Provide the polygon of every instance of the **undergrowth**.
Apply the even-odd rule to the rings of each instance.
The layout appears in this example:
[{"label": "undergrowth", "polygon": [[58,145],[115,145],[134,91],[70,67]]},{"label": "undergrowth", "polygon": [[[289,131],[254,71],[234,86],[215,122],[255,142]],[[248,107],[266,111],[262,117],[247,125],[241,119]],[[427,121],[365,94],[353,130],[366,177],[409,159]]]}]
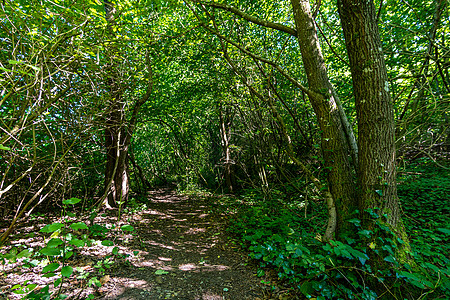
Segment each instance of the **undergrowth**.
[{"label": "undergrowth", "polygon": [[[264,197],[254,190],[249,190],[240,197],[249,204],[241,206],[233,221],[229,230],[241,240],[242,245],[250,250],[250,256],[258,261],[260,266],[258,275],[263,276],[267,268],[276,269],[280,280],[287,281],[307,298],[332,299],[450,299],[450,267],[448,238],[450,233],[448,204],[450,191],[450,181],[442,170],[437,170],[422,163],[413,166],[414,170],[405,170],[400,177],[399,194],[404,212],[404,219],[410,239],[414,264],[400,263],[395,256],[395,248],[404,241],[398,239],[382,221],[384,217],[378,215],[373,211],[368,211],[372,216],[375,225],[372,231],[361,228],[359,219],[355,217],[349,221],[352,225],[344,240],[322,243],[316,234],[324,232],[325,215],[321,203],[298,201],[282,198],[282,193],[274,192],[271,198]],[[373,242],[366,243],[372,237],[377,237]]]},{"label": "undergrowth", "polygon": [[[77,198],[62,200],[63,208],[58,222],[43,224],[38,233],[31,232],[27,237],[33,238],[39,235],[44,241],[43,246],[30,245],[26,243],[15,242],[6,247],[7,251],[0,252],[0,265],[12,264],[14,270],[22,269],[40,273],[41,285],[28,280],[22,283],[18,283],[10,287],[9,292],[20,296],[24,299],[37,299],[41,300],[56,299],[64,299],[69,297],[63,293],[63,283],[70,284],[70,281],[79,280],[82,284],[81,292],[90,287],[98,288],[102,285],[100,277],[105,275],[106,269],[110,269],[117,259],[121,259],[129,255],[120,253],[114,241],[106,239],[110,236],[117,236],[133,232],[134,228],[128,224],[120,226],[113,224],[100,225],[93,222],[98,213],[92,212],[88,224],[78,220],[77,214],[71,211],[82,200]],[[90,268],[76,266],[75,258],[84,256],[80,253],[100,245],[104,247],[111,247],[109,254],[99,260]],[[94,299],[94,294],[87,294],[83,299]],[[43,286],[42,282],[47,282]]]}]

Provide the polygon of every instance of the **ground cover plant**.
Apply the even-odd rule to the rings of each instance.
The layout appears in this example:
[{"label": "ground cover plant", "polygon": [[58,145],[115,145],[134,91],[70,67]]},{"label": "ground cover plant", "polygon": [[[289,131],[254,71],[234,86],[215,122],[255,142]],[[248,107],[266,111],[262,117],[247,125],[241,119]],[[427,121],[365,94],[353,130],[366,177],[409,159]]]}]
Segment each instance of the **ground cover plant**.
[{"label": "ground cover plant", "polygon": [[[446,171],[438,168],[428,159],[423,158],[404,169],[399,189],[399,193],[405,217],[405,225],[411,237],[411,261],[403,261],[395,255],[393,249],[402,243],[383,222],[378,221],[383,218],[374,211],[369,212],[375,225],[371,231],[361,228],[360,214],[355,211],[355,218],[349,220],[350,226],[342,239],[324,244],[317,235],[324,224],[314,220],[314,216],[323,213],[311,206],[303,215],[303,208],[296,206],[294,215],[288,208],[281,208],[270,201],[265,201],[252,194],[252,201],[239,210],[229,230],[240,238],[242,245],[250,251],[250,256],[260,262],[258,276],[263,276],[266,270],[275,268],[279,279],[288,282],[299,289],[307,298],[328,299],[445,299],[450,296],[449,246],[448,241],[450,215],[448,209],[450,183]],[[370,240],[370,236],[377,236],[374,242]],[[248,195],[244,194],[243,198],[248,200]]]},{"label": "ground cover plant", "polygon": [[[64,292],[68,285],[76,284],[78,296],[84,299],[94,299],[93,291],[101,286],[106,272],[118,259],[122,258],[118,248],[110,238],[115,240],[114,236],[124,237],[124,233],[131,233],[135,230],[131,225],[120,222],[100,224],[94,221],[99,221],[96,213],[86,214],[72,208],[82,200],[76,197],[62,201],[63,209],[60,216],[45,217],[42,213],[31,217],[31,225],[14,237],[13,242],[0,252],[0,261],[3,266],[2,273],[5,277],[13,271],[30,275],[24,275],[33,279],[24,281],[17,278],[18,283],[3,291],[16,295],[21,295],[27,299],[64,299],[68,297]],[[93,253],[102,253],[100,259],[87,259]],[[32,274],[38,275],[38,281]],[[105,214],[99,219],[105,219]],[[125,257],[131,255],[126,253]]]}]

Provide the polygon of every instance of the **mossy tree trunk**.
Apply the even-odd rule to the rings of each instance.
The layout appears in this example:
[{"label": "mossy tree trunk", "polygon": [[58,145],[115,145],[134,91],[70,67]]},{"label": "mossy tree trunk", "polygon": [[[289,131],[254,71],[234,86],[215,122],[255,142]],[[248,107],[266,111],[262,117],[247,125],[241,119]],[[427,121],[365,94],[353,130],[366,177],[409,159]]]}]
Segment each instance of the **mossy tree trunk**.
[{"label": "mossy tree trunk", "polygon": [[[339,100],[327,74],[327,70],[324,58],[322,54],[313,15],[310,7],[309,0],[291,0],[296,28],[298,41],[302,55],[302,59],[308,81],[309,89],[313,91],[315,96],[309,98],[316,114],[319,125],[322,133],[321,144],[325,165],[328,170],[328,187],[334,199],[337,210],[337,231],[344,226],[346,217],[356,206],[356,200],[353,179],[354,169],[351,160],[353,149],[348,135],[353,136],[350,128],[347,128],[341,114]],[[351,131],[346,133],[347,129]]]},{"label": "mossy tree trunk", "polygon": [[[381,42],[377,24],[375,7],[372,1],[360,0],[338,0],[338,7],[351,69],[356,106],[358,126],[358,146],[359,150],[358,167],[358,206],[361,212],[367,209],[380,209],[379,214],[387,216],[386,222],[395,232],[400,237],[406,237],[405,231],[401,219],[396,183],[395,144],[395,129],[393,103],[389,89],[387,71],[383,55]],[[365,226],[371,226],[369,218],[362,218],[366,222]]]}]

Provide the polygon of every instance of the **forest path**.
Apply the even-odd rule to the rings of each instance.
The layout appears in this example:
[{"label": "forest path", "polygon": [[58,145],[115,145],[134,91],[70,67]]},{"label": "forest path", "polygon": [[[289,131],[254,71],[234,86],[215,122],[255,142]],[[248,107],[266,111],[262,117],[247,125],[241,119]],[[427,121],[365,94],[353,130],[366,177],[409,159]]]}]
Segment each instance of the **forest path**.
[{"label": "forest path", "polygon": [[171,299],[188,300],[197,299],[206,300],[231,299],[235,300],[256,299],[263,299],[263,288],[255,275],[256,269],[247,263],[246,254],[238,252],[229,245],[226,236],[224,218],[219,215],[210,213],[206,200],[177,195],[174,191],[166,189],[149,192],[149,202],[146,209],[133,215],[134,220],[129,223],[135,227],[137,235],[129,242],[128,249],[138,250],[139,254],[108,271],[109,275],[108,280],[98,291],[102,299]]}]

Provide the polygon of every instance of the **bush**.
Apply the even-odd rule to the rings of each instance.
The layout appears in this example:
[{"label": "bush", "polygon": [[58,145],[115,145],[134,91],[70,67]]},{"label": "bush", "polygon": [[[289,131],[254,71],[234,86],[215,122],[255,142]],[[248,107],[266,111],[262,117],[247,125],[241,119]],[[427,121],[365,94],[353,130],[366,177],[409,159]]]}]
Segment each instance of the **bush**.
[{"label": "bush", "polygon": [[[320,231],[324,221],[311,222],[289,210],[260,199],[249,207],[242,209],[231,224],[230,231],[238,236],[250,252],[250,256],[258,261],[261,268],[258,272],[258,276],[263,276],[267,267],[277,270],[279,279],[289,282],[308,298],[313,297],[320,299],[376,299],[380,298],[393,299],[423,299],[431,294],[433,299],[438,296],[450,298],[450,262],[445,255],[449,253],[446,242],[449,231],[446,227],[448,216],[441,216],[434,221],[406,222],[409,233],[414,227],[415,231],[412,236],[413,264],[400,263],[395,256],[395,247],[402,243],[382,221],[384,219],[371,211],[367,211],[373,217],[374,227],[372,231],[361,228],[359,219],[355,218],[349,221],[351,230],[345,235],[345,240],[333,241],[324,245],[314,233]],[[449,182],[437,180],[432,184],[418,181],[410,182],[415,188],[409,189],[403,185],[399,190],[406,212],[413,213],[419,218],[428,214],[427,207],[411,205],[410,200],[417,199],[419,195],[434,195],[436,204],[432,207],[442,208],[448,194]],[[437,177],[430,177],[426,180],[433,180]]]}]

